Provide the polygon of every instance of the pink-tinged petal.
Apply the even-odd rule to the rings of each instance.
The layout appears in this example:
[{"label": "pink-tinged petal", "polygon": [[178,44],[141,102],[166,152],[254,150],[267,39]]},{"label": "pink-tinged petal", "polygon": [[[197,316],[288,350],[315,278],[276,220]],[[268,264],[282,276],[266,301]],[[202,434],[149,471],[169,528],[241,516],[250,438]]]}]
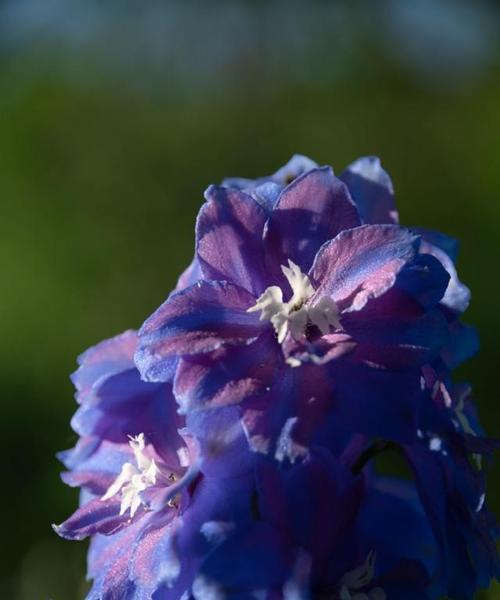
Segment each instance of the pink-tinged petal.
[{"label": "pink-tinged petal", "polygon": [[88,577],[94,579],[94,584],[87,600],[149,600],[152,595],[146,595],[131,579],[131,562],[133,558],[134,545],[141,533],[156,516],[150,512],[143,520],[132,523],[125,529],[111,536],[105,536],[97,535],[92,538],[90,546],[88,561]]},{"label": "pink-tinged petal", "polygon": [[162,368],[165,363],[169,364],[172,359],[180,355],[188,355],[209,352],[228,344],[233,345],[246,344],[261,333],[264,326],[255,313],[248,313],[247,309],[255,303],[255,297],[245,290],[228,282],[207,282],[201,281],[187,289],[173,294],[144,324],[139,333],[139,345],[135,357],[136,363],[143,378],[152,381],[160,381],[167,377]]},{"label": "pink-tinged petal", "polygon": [[196,409],[214,408],[239,403],[251,396],[261,393],[272,381],[276,374],[284,364],[283,356],[271,333],[266,333],[248,346],[222,348],[213,353],[183,358],[179,364],[174,384],[174,393],[183,413]]},{"label": "pink-tinged petal", "polygon": [[[80,540],[98,533],[109,535],[116,533],[125,527],[131,522],[128,514],[120,515],[120,499],[114,498],[102,501],[99,497],[87,503],[75,511],[72,516],[65,521],[60,525],[54,525],[54,529],[58,535],[67,539],[73,539]],[[138,519],[145,513],[139,508],[134,520]]]},{"label": "pink-tinged petal", "polygon": [[231,281],[257,296],[265,289],[264,254],[262,240],[264,225],[267,219],[266,213],[252,197],[240,191],[222,187],[210,186],[205,194],[207,201],[201,209],[197,220],[196,233],[197,254],[204,277],[209,280],[224,280]]},{"label": "pink-tinged petal", "polygon": [[316,298],[331,296],[341,309],[358,310],[362,309],[370,298],[377,298],[393,286],[401,269],[415,257],[418,249],[419,238],[407,230],[395,225],[367,225],[341,232],[337,237],[323,246],[317,255],[309,275],[317,292],[310,303],[314,304]]},{"label": "pink-tinged petal", "polygon": [[307,172],[284,189],[270,217],[264,238],[268,266],[276,283],[280,283],[283,277],[280,267],[290,259],[305,271],[311,266],[316,253],[323,244],[337,235],[340,231],[354,227],[360,224],[359,216],[347,188],[333,173],[331,167],[324,167]]},{"label": "pink-tinged petal", "polygon": [[195,284],[195,283],[203,278],[200,265],[198,260],[196,256],[195,256],[190,264],[183,272],[179,277],[175,290],[180,291]]},{"label": "pink-tinged petal", "polygon": [[175,517],[175,511],[167,511],[149,524],[139,535],[134,545],[133,552],[133,557],[130,563],[130,575],[132,580],[148,594],[152,594],[163,585],[170,587],[179,576],[181,568],[181,561],[176,549],[175,537],[176,529],[179,523]]},{"label": "pink-tinged petal", "polygon": [[177,413],[177,406],[170,383],[156,384],[141,381],[137,369],[133,369],[108,379],[98,391],[100,417],[95,424],[92,433],[100,438],[110,440],[116,443],[126,441],[129,436],[135,436],[143,433],[149,443],[153,445],[158,455],[168,464],[175,464],[178,448],[182,447],[183,443],[177,431],[182,425],[182,420]]},{"label": "pink-tinged petal", "polygon": [[340,175],[340,179],[346,184],[357,207],[363,223],[370,224],[399,223],[399,218],[395,203],[392,181],[386,171],[382,168],[380,160],[376,157],[370,156],[360,158],[349,165],[345,171]]},{"label": "pink-tinged petal", "polygon": [[102,342],[84,352],[78,359],[79,368],[71,377],[77,391],[76,397],[79,403],[92,402],[92,388],[105,378],[129,368],[133,365],[133,357],[137,343],[137,335],[135,331],[129,330],[115,337]]},{"label": "pink-tinged petal", "polygon": [[109,599],[114,600],[130,597],[123,591],[129,584],[129,564],[132,554],[133,545],[140,531],[144,526],[144,519],[131,524],[126,528],[110,536],[98,535],[93,536],[90,545],[88,557],[88,577],[94,580],[94,584],[87,600],[100,600]]},{"label": "pink-tinged petal", "polygon": [[71,471],[61,473],[61,478],[65,483],[71,487],[79,487],[84,488],[95,495],[102,496],[116,479],[116,474],[113,474],[101,471],[85,471]]}]

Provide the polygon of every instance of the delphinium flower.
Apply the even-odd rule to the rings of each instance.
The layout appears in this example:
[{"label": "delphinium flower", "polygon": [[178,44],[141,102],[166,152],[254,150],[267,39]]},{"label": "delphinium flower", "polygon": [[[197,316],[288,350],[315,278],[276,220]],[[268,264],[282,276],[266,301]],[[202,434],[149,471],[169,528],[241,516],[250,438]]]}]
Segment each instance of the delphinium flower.
[{"label": "delphinium flower", "polygon": [[[88,350],[80,359],[80,367],[73,377],[80,406],[71,424],[81,437],[75,448],[61,454],[61,458],[70,471],[63,473],[64,482],[82,489],[81,506],[67,521],[55,527],[58,534],[69,539],[81,539],[92,536],[89,554],[89,576],[95,581],[88,599],[144,598],[164,589],[167,598],[180,597],[186,590],[203,553],[207,552],[219,522],[230,527],[233,520],[242,525],[250,518],[251,482],[245,476],[245,467],[238,463],[237,432],[228,427],[222,432],[210,429],[203,440],[204,455],[200,455],[200,443],[186,430],[184,420],[177,413],[170,383],[153,384],[142,381],[132,360],[137,340],[136,332],[130,331]],[[215,475],[222,469],[229,478],[222,487]],[[231,456],[223,456],[230,448]]]},{"label": "delphinium flower", "polygon": [[[259,598],[355,600],[470,598],[500,572],[495,545],[496,525],[485,503],[484,468],[497,444],[481,431],[467,386],[453,384],[452,370],[477,350],[475,330],[460,323],[471,294],[456,276],[456,243],[443,234],[400,226],[391,180],[376,157],[361,158],[339,175],[305,157],[296,156],[273,175],[255,180],[232,178],[208,189],[197,220],[195,257],[164,304],[144,324],[138,334],[129,331],[86,352],[74,378],[80,407],[71,424],[80,437],[75,449],[63,454],[65,482],[82,488],[80,509],[55,530],[66,538],[92,537],[88,574],[94,581],[89,599],[215,600]],[[376,458],[386,452],[398,453],[407,463],[413,478],[403,479],[377,472]]]},{"label": "delphinium flower", "polygon": [[[421,398],[419,371],[422,365],[436,358],[450,337],[446,320],[438,306],[450,277],[437,258],[419,253],[419,237],[396,224],[363,224],[347,188],[328,168],[314,168],[284,188],[271,212],[265,211],[249,194],[225,187],[210,187],[197,221],[197,262],[201,280],[173,294],[141,327],[136,361],[144,379],[160,382],[169,376],[172,357],[180,357],[173,387],[182,412],[237,403],[249,410],[255,424],[255,401],[280,412],[281,402],[307,404],[309,425],[314,411],[310,401],[313,397],[317,413],[334,410],[335,418],[349,430],[400,439],[413,436]],[[373,390],[362,399],[364,389]]]}]

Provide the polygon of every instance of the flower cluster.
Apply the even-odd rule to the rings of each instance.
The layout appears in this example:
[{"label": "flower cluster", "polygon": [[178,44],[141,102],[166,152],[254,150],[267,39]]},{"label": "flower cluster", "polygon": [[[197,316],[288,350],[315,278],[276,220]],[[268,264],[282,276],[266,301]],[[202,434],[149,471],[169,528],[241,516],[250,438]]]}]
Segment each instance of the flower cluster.
[{"label": "flower cluster", "polygon": [[[71,424],[80,439],[74,448],[61,454],[65,483],[81,488],[80,508],[55,530],[65,539],[91,538],[87,572],[93,583],[88,600],[246,600],[254,597],[269,600],[397,600],[468,599],[500,572],[495,544],[496,524],[485,503],[484,468],[497,444],[480,429],[468,385],[453,383],[451,371],[478,349],[475,332],[459,320],[469,301],[469,291],[456,277],[456,243],[443,234],[400,226],[390,179],[377,158],[359,158],[339,176],[305,157],[297,156],[273,175],[256,180],[230,179],[208,189],[197,220],[195,257],[166,301],[147,319],[138,332],[129,331],[84,352],[73,377],[79,406]],[[392,474],[395,460],[405,463],[406,476]]]}]

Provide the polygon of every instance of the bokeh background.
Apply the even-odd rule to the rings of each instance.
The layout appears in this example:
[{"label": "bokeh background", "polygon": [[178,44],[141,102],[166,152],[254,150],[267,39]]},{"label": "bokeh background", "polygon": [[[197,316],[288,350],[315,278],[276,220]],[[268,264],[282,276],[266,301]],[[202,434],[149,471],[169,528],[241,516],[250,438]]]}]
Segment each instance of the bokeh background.
[{"label": "bokeh background", "polygon": [[[0,598],[8,600],[79,600],[84,597],[85,543],[63,542],[51,531],[50,523],[62,521],[76,504],[77,494],[61,484],[55,452],[76,442],[68,422],[75,408],[69,376],[81,351],[100,340],[139,324],[167,295],[193,251],[193,222],[206,185],[231,175],[255,176],[272,172],[297,151],[340,170],[359,155],[377,154],[394,179],[402,222],[443,230],[461,240],[460,274],[473,291],[473,301],[465,320],[478,326],[482,342],[481,354],[462,369],[461,375],[473,383],[485,428],[490,435],[499,434],[500,410],[497,398],[499,311],[500,157],[500,7],[481,0],[294,1],[192,1],[2,0],[0,4],[0,322],[1,407],[0,478],[1,524]],[[490,468],[489,503],[500,509],[500,483]],[[500,599],[500,587],[493,587],[484,598]]]}]

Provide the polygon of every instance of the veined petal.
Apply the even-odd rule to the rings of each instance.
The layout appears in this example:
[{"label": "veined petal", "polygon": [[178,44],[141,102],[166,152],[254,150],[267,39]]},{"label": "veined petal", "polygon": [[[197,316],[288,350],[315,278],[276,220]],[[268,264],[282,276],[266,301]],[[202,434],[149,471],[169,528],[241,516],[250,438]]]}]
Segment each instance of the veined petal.
[{"label": "veined petal", "polygon": [[310,272],[311,281],[316,289],[315,297],[319,298],[326,295],[331,296],[342,309],[361,310],[370,298],[376,298],[392,287],[400,270],[416,256],[419,239],[407,230],[395,225],[366,225],[352,229],[343,231],[334,239],[324,245],[318,253]]},{"label": "veined petal", "polygon": [[175,356],[209,352],[227,344],[243,344],[258,336],[265,325],[260,324],[257,315],[248,313],[247,309],[255,303],[255,297],[240,287],[227,282],[207,282],[201,281],[187,289],[173,294],[144,324],[139,333],[139,344],[135,359],[142,376],[145,380],[162,380],[161,364]]},{"label": "veined petal", "polygon": [[220,407],[241,402],[246,398],[262,392],[284,365],[284,359],[270,332],[267,332],[251,344],[243,347],[233,347],[223,348],[213,353],[183,358],[179,365],[174,385],[174,392],[180,407],[181,412],[185,413],[191,410]]},{"label": "veined petal", "polygon": [[72,374],[71,379],[77,391],[76,398],[80,404],[90,404],[93,400],[92,392],[95,386],[101,383],[104,379],[133,366],[132,360],[137,344],[137,333],[131,329],[119,335],[104,341],[88,349],[78,357],[79,368]]},{"label": "veined petal", "polygon": [[325,167],[312,170],[301,176],[284,189],[271,215],[264,237],[267,264],[274,281],[281,284],[283,280],[281,266],[291,260],[305,272],[309,269],[316,253],[323,244],[337,235],[342,230],[354,227],[360,224],[359,217],[353,202],[345,185],[333,175],[331,168]]},{"label": "veined petal", "polygon": [[[120,515],[120,500],[115,497],[104,501],[100,498],[91,500],[75,511],[75,513],[60,525],[53,525],[54,529],[58,535],[67,539],[73,539],[80,540],[92,535],[99,533],[106,535],[110,535],[115,533],[127,526],[130,521],[128,515]],[[137,516],[140,517],[140,510]]]},{"label": "veined petal", "polygon": [[179,277],[175,290],[180,291],[184,289],[193,285],[203,278],[199,261],[196,254],[188,267],[183,271]]},{"label": "veined petal", "polygon": [[209,280],[226,280],[236,284],[255,295],[259,295],[265,287],[264,258],[262,240],[264,225],[267,219],[266,213],[252,197],[240,191],[222,187],[210,186],[206,192],[207,201],[202,207],[198,216],[196,228],[196,240],[197,254],[204,277]]}]

